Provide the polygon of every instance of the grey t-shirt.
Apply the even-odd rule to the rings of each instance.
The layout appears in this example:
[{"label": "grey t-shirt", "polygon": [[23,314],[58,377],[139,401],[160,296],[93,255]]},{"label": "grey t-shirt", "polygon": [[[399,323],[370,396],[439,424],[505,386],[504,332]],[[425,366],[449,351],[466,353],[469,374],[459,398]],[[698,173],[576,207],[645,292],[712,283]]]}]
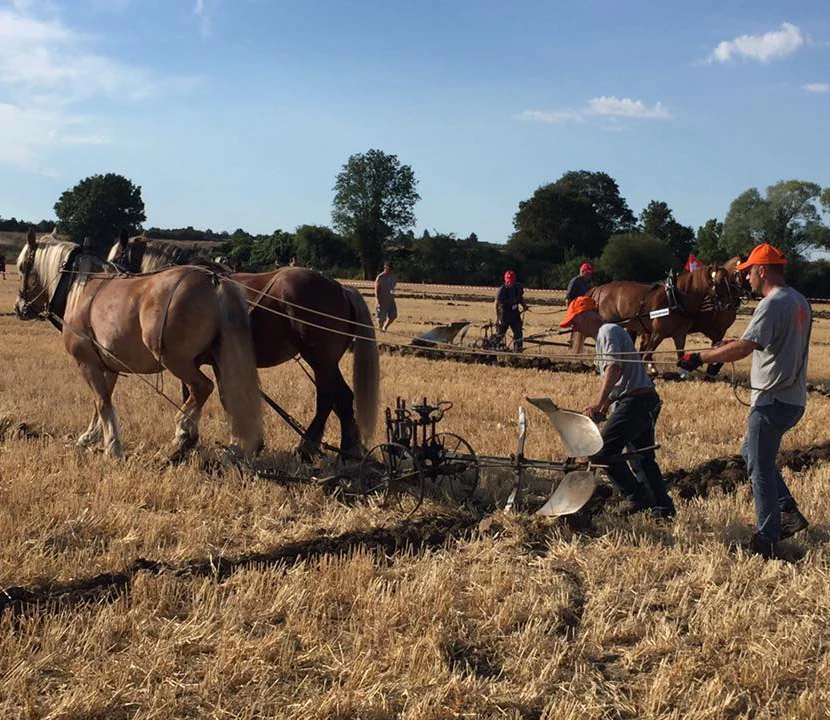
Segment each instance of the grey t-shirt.
[{"label": "grey t-shirt", "polygon": [[633,342],[629,334],[621,327],[613,323],[605,323],[600,327],[595,342],[595,363],[602,376],[608,367],[615,364],[619,365],[622,371],[622,375],[612,390],[610,399],[615,400],[629,392],[641,388],[653,388],[654,384],[646,372],[644,364],[636,353]]},{"label": "grey t-shirt", "polygon": [[377,288],[376,292],[379,305],[384,308],[389,307],[394,300],[394,295],[396,280],[393,273],[380,273],[376,279],[376,284]]},{"label": "grey t-shirt", "polygon": [[805,406],[807,397],[807,369],[812,312],[809,303],[800,293],[790,287],[782,286],[776,288],[760,301],[741,339],[759,344],[762,349],[753,351],[751,371],[751,404],[760,406],[772,404],[777,400],[790,405]]}]

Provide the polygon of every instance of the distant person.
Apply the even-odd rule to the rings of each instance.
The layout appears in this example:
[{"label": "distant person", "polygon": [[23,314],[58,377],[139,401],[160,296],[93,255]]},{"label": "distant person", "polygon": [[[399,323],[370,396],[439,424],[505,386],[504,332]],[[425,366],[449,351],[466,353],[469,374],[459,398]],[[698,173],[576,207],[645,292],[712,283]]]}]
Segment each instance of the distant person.
[{"label": "distant person", "polygon": [[4,254],[0,251],[0,274],[2,274],[2,279],[5,280],[6,278],[6,260]]},{"label": "distant person", "polygon": [[[594,273],[594,267],[588,262],[583,262],[579,269],[579,274],[573,277],[569,282],[566,292],[566,308],[577,297],[588,295]],[[576,331],[572,331],[569,344],[576,354],[581,354],[583,345],[583,337]]]},{"label": "distant person", "polygon": [[594,274],[594,267],[588,262],[583,262],[579,269],[579,274],[573,277],[569,282],[566,293],[566,308],[577,297],[587,295],[591,286],[591,281]]},{"label": "distant person", "polygon": [[495,307],[497,322],[496,332],[500,335],[504,335],[509,327],[513,335],[515,352],[522,352],[523,346],[523,322],[520,308],[526,311],[528,307],[524,299],[522,285],[518,283],[515,271],[511,269],[504,272],[504,283],[497,291],[495,302]]},{"label": "distant person", "polygon": [[806,529],[809,523],[801,513],[776,464],[776,457],[784,434],[798,423],[804,413],[807,399],[807,370],[812,318],[812,310],[807,300],[798,292],[786,284],[784,276],[785,256],[779,249],[765,243],[756,246],[746,261],[737,266],[738,271],[749,270],[749,281],[753,292],[762,296],[741,339],[726,341],[718,347],[699,353],[686,353],[677,365],[690,372],[705,363],[733,362],[752,355],[750,380],[751,390],[751,406],[747,422],[747,432],[740,452],[746,461],[755,506],[756,526],[748,550],[767,559],[774,556],[776,543]]},{"label": "distant person", "polygon": [[381,330],[386,331],[398,316],[395,298],[396,279],[394,274],[392,262],[388,261],[383,264],[383,271],[376,277],[375,284],[375,297],[377,302],[376,313],[379,326]]}]

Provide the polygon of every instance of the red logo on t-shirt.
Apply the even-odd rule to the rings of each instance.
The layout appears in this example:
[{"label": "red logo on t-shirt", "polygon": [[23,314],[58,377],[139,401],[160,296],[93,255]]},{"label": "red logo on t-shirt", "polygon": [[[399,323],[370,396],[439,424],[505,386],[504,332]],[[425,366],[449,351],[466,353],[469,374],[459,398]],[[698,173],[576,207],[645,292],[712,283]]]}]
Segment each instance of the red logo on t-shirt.
[{"label": "red logo on t-shirt", "polygon": [[809,322],[809,313],[806,308],[799,304],[797,307],[795,314],[795,322],[797,327],[801,330],[806,330],[807,326]]}]

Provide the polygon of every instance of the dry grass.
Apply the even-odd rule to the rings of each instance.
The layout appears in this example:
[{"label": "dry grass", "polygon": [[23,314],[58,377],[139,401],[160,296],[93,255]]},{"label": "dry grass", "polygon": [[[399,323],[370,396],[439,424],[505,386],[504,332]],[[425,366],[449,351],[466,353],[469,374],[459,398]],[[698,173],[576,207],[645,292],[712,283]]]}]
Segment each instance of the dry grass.
[{"label": "dry grass", "polygon": [[[600,514],[590,532],[574,532],[561,522],[500,515],[492,533],[448,532],[445,540],[392,553],[378,538],[402,533],[399,517],[378,508],[342,506],[312,483],[282,484],[205,471],[197,460],[171,469],[159,459],[173,437],[173,409],[136,378],[122,377],[115,392],[128,459],[122,465],[72,445],[89,420],[91,401],[52,327],[1,316],[0,335],[0,587],[45,588],[113,573],[118,593],[65,597],[61,603],[5,612],[0,619],[0,715],[11,718],[331,718],[825,718],[830,694],[827,488],[830,467],[784,474],[814,526],[785,547],[793,562],[763,562],[731,548],[750,533],[752,510],[748,488],[680,503],[678,520],[669,528],[642,517],[624,521]],[[551,373],[383,356],[382,401],[392,405],[396,396],[454,400],[444,426],[466,437],[480,453],[504,454],[514,450],[516,408],[525,395],[549,395],[564,406],[581,407],[593,397],[597,378],[588,374]],[[658,428],[663,468],[670,471],[738,451],[746,414],[726,384],[663,383],[664,408]],[[490,303],[401,298],[401,331],[435,320],[489,318]],[[265,389],[304,421],[313,413],[313,389],[295,363],[261,373]],[[784,441],[788,449],[827,442],[830,401],[813,394],[805,418]],[[562,459],[558,439],[532,409],[528,456]],[[268,417],[269,460],[296,468],[286,451],[297,441],[279,420]],[[828,381],[828,321],[820,320],[814,333],[811,380]],[[201,428],[205,455],[227,435],[219,403],[211,399]],[[0,282],[0,312],[10,309],[16,281]],[[20,420],[49,436],[25,440],[11,430]],[[140,571],[137,558],[167,565]],[[175,396],[177,384],[167,377],[163,390]],[[296,563],[277,560],[287,547]],[[239,560],[232,573],[219,558]]]}]

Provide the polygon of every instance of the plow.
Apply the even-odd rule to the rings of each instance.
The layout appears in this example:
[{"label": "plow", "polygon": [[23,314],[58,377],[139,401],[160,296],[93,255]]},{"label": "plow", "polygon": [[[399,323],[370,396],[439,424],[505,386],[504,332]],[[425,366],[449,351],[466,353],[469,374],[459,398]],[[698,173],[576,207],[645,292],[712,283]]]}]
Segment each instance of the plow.
[{"label": "plow", "polygon": [[[346,503],[367,502],[396,512],[408,517],[413,515],[426,499],[455,507],[468,505],[478,488],[483,470],[507,472],[512,476],[512,485],[507,500],[499,504],[506,511],[557,517],[576,513],[586,505],[603,479],[602,471],[608,466],[591,460],[603,447],[602,435],[595,421],[578,412],[558,407],[549,397],[527,397],[526,401],[552,424],[564,447],[565,458],[559,461],[529,458],[524,454],[529,425],[524,405],[518,407],[518,434],[515,452],[504,455],[478,455],[466,439],[454,433],[441,430],[440,424],[453,404],[449,401],[428,402],[426,398],[411,404],[400,398],[385,413],[386,440],[367,450],[360,459],[339,457],[336,472],[312,479],[334,489],[334,494]],[[636,474],[639,451],[655,449],[654,447],[634,449],[611,459],[629,461]],[[303,427],[291,416],[288,424],[302,435]],[[326,457],[324,450],[339,453],[336,448],[326,445],[320,449],[320,457]],[[268,478],[268,471],[250,468],[255,474]],[[280,408],[272,399],[265,398],[273,409]]]}]

